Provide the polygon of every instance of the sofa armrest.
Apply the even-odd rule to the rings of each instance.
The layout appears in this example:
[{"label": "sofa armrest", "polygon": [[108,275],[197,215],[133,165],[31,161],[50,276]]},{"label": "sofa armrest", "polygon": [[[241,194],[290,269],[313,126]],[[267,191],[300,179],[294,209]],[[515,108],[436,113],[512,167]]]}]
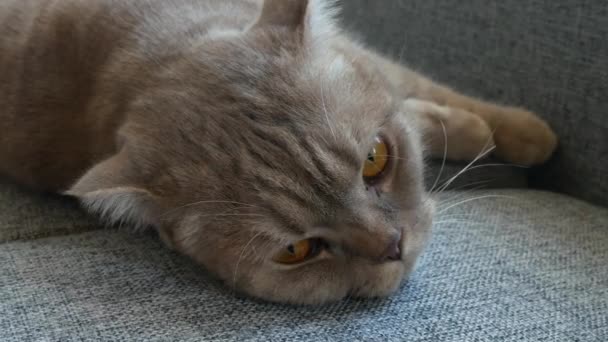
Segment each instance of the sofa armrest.
[{"label": "sofa armrest", "polygon": [[532,171],[531,185],[567,193],[601,204],[608,205],[608,39],[608,2],[597,0],[586,0],[563,2],[546,0],[526,1],[473,0],[465,2],[453,0],[395,0],[389,1],[350,0],[341,2],[346,26],[361,35],[370,45],[403,61],[413,68],[464,93],[500,103],[526,107],[538,113],[550,123],[560,138],[560,146],[554,158],[547,165]]}]

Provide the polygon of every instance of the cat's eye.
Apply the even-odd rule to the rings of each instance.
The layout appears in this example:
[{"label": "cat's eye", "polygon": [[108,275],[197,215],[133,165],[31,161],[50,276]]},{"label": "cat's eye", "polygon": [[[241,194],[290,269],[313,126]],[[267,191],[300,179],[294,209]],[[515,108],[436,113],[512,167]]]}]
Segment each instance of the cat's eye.
[{"label": "cat's eye", "polygon": [[383,173],[387,166],[389,158],[389,148],[386,142],[380,137],[376,137],[372,148],[368,155],[363,167],[363,177],[367,179],[371,179],[379,177]]},{"label": "cat's eye", "polygon": [[322,241],[318,239],[305,239],[289,245],[274,256],[273,259],[276,262],[282,264],[291,265],[301,263],[312,258],[316,256],[321,252],[322,246]]}]

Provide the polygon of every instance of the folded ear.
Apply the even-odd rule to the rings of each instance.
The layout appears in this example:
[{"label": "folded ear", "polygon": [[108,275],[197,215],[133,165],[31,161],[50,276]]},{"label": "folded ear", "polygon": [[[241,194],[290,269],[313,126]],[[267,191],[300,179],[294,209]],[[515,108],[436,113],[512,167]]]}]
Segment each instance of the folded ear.
[{"label": "folded ear", "polygon": [[158,199],[141,185],[125,153],[120,153],[96,165],[83,176],[64,194],[77,197],[88,210],[100,216],[112,224],[122,224],[133,225],[137,228],[144,228],[150,226],[157,226]]},{"label": "folded ear", "polygon": [[265,0],[261,14],[257,22],[253,27],[281,26],[286,27],[294,31],[299,30],[303,33],[305,38],[311,39],[313,41],[317,40],[324,35],[336,32],[337,28],[333,21],[336,14],[335,6],[331,6],[334,1],[326,0]]}]

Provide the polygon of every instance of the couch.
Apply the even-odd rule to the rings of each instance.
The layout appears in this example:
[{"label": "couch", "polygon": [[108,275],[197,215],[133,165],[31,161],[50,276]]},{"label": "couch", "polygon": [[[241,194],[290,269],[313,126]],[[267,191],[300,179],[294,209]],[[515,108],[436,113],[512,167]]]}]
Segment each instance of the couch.
[{"label": "couch", "polygon": [[[48,194],[31,193],[6,181],[0,182],[0,341],[608,341],[608,87],[608,3],[600,0],[549,1],[489,0],[343,0],[343,21],[366,42],[436,79],[469,94],[495,101],[529,107],[548,120],[561,138],[560,148],[548,165],[533,169],[483,165],[464,174],[451,190],[440,193],[440,214],[434,226],[434,235],[415,272],[396,294],[386,299],[351,299],[319,307],[299,307],[266,303],[239,296],[222,286],[191,261],[164,248],[155,235],[101,227],[71,200]],[[447,165],[442,180],[462,169],[462,165]],[[436,162],[429,169],[429,185],[438,175]]]}]

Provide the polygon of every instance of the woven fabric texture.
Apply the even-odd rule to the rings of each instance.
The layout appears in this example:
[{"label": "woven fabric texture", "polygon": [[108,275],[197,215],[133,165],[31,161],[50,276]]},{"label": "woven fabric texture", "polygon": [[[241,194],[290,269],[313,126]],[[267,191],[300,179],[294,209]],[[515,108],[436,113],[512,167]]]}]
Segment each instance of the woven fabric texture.
[{"label": "woven fabric texture", "polygon": [[[434,236],[414,275],[394,296],[383,300],[350,300],[322,307],[291,307],[258,302],[238,297],[211,279],[195,264],[163,248],[154,236],[133,234],[118,230],[98,230],[69,235],[0,244],[0,341],[339,341],[604,341],[608,333],[608,210],[563,196],[527,190],[494,190],[481,192],[443,194]],[[48,220],[59,220],[63,214],[48,213]]]},{"label": "woven fabric texture", "polygon": [[95,221],[78,209],[78,204],[74,201],[51,194],[42,194],[30,192],[20,187],[0,179],[0,243],[17,240],[28,240],[51,236],[68,234],[90,230],[96,228]]},{"label": "woven fabric texture", "polygon": [[561,140],[559,149],[554,159],[545,167],[537,171],[533,178],[535,185],[564,192],[604,205],[608,204],[608,57],[608,2],[600,0],[575,0],[559,1],[537,0],[394,0],[388,1],[342,0],[346,25],[356,31],[371,45],[399,59],[420,71],[463,92],[501,103],[525,106],[537,112],[551,123]]}]

